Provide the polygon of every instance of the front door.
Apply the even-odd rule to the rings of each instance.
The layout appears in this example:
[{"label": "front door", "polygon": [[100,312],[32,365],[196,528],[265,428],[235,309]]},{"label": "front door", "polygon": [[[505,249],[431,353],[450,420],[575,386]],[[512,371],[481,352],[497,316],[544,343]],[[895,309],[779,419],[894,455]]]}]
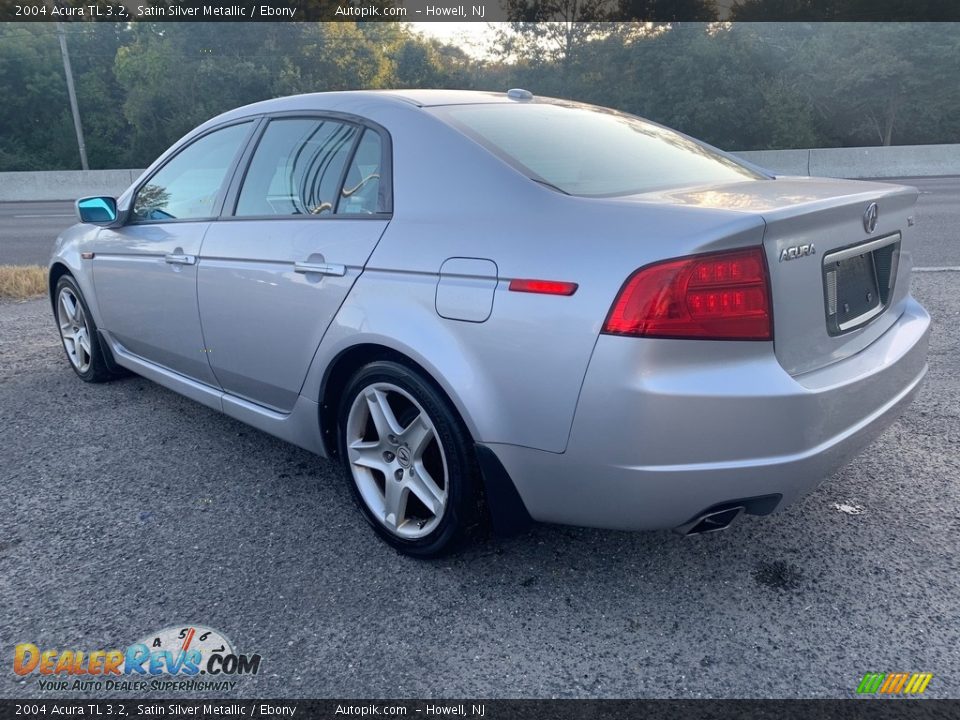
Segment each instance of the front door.
[{"label": "front door", "polygon": [[245,122],[213,131],[192,142],[161,167],[136,193],[128,223],[120,228],[100,230],[94,249],[93,276],[103,327],[126,351],[200,382],[217,385],[209,365],[201,331],[196,290],[198,260],[202,243],[221,202],[227,177],[254,124]]},{"label": "front door", "polygon": [[263,131],[240,186],[229,201],[231,211],[211,226],[204,240],[198,275],[198,298],[209,362],[221,387],[228,393],[285,413],[294,407],[311,362],[325,332],[363,268],[389,221],[389,207],[381,177],[387,145],[377,130],[353,122],[319,117],[281,117],[272,119]]}]

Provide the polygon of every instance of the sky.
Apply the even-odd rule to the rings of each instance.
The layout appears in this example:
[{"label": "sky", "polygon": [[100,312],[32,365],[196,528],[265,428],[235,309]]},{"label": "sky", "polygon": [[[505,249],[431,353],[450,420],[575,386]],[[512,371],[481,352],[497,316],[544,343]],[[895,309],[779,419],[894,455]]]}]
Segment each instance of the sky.
[{"label": "sky", "polygon": [[485,56],[487,46],[494,33],[493,23],[477,22],[411,22],[410,24],[417,31],[427,36],[436,38],[444,42],[458,46],[473,57],[479,58]]},{"label": "sky", "polygon": [[[487,48],[494,34],[497,23],[477,22],[411,22],[410,25],[417,31],[427,36],[436,38],[444,42],[458,46],[470,55],[476,58],[484,58],[487,54]],[[734,0],[715,0],[722,17],[727,14]]]}]

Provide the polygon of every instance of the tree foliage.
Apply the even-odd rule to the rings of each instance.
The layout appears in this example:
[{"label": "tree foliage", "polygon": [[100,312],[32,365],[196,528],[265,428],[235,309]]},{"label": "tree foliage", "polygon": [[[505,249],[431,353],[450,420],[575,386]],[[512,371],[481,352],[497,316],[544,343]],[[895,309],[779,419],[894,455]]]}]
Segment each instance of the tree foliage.
[{"label": "tree foliage", "polygon": [[791,23],[735,23],[595,24],[583,29],[576,42],[565,44],[550,41],[538,24],[515,24],[510,38],[499,40],[500,59],[508,84],[625,110],[658,121],[730,150],[960,142],[960,25],[952,23]]},{"label": "tree foliage", "polygon": [[[657,15],[658,0],[509,0],[514,21],[500,25],[483,60],[455,46],[419,36],[402,23],[65,23],[91,167],[143,167],[193,126],[225,110],[264,99],[301,92],[388,87],[453,87],[501,91],[513,87],[605,105],[642,115],[731,150],[793,147],[960,142],[960,28],[957,24],[735,23],[679,23]],[[71,168],[79,165],[56,26],[49,23],[0,24],[0,170]],[[603,23],[583,21],[608,7],[661,22]],[[716,15],[713,0],[689,0],[689,11],[708,20]],[[760,11],[744,0],[734,10],[741,18]],[[800,14],[806,0],[776,0]],[[858,0],[835,0],[836,14]]]}]

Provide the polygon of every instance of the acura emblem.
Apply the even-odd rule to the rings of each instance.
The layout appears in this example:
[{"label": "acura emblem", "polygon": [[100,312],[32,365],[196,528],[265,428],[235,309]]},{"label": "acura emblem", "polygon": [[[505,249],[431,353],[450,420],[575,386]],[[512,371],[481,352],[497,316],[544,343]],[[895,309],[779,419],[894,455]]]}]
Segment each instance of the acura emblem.
[{"label": "acura emblem", "polygon": [[815,244],[812,243],[784,248],[781,252],[779,258],[779,262],[788,261],[816,254]]},{"label": "acura emblem", "polygon": [[863,226],[865,231],[869,234],[874,232],[876,228],[878,219],[878,208],[877,203],[874,202],[869,205],[863,215]]}]

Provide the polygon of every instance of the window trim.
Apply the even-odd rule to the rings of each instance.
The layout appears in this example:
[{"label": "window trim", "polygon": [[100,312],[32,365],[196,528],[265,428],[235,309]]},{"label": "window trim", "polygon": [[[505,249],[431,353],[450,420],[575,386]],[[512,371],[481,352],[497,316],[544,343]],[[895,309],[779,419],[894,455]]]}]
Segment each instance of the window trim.
[{"label": "window trim", "polygon": [[[356,155],[358,148],[367,129],[362,126],[358,126],[358,132],[356,137],[353,142],[341,171],[335,191],[335,201],[333,204],[331,215],[335,215],[342,199],[342,195],[346,180]],[[380,203],[380,199],[378,196],[378,207]]]},{"label": "window trim", "polygon": [[[243,154],[232,176],[217,220],[230,221],[262,221],[267,220],[290,221],[369,220],[390,220],[393,215],[392,139],[386,128],[368,119],[349,113],[319,110],[289,110],[262,114],[254,136],[248,140],[247,148]],[[381,143],[381,167],[380,200],[386,210],[376,213],[331,213],[327,215],[251,215],[239,216],[235,214],[241,189],[251,166],[254,154],[270,122],[284,119],[330,120],[356,126],[360,131],[353,143],[337,185],[338,197],[365,130],[372,130],[379,135]]]},{"label": "window trim", "polygon": [[[224,202],[237,166],[246,153],[252,137],[257,133],[263,120],[258,116],[247,116],[216,125],[185,141],[143,180],[137,184],[130,197],[127,220],[124,224],[128,226],[138,226],[162,224],[173,224],[195,222],[210,222],[216,220],[222,212]],[[213,203],[211,215],[200,217],[161,219],[136,219],[134,211],[139,193],[152,179],[191,146],[215,132],[247,123],[251,126],[242,140],[238,150],[234,155],[222,179]]]}]

